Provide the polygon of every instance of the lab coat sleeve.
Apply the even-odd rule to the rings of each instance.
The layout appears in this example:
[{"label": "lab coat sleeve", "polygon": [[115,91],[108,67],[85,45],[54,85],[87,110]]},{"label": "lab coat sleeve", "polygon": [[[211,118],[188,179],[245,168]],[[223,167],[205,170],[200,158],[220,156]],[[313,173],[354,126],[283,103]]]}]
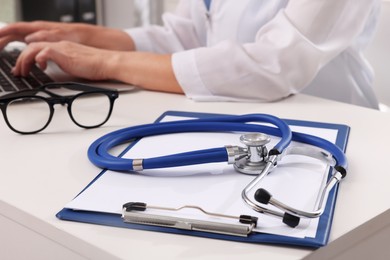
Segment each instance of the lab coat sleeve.
[{"label": "lab coat sleeve", "polygon": [[172,58],[173,66],[176,77],[188,97],[197,100],[224,100],[271,101],[280,99],[300,91],[310,83],[321,68],[336,56],[349,47],[362,31],[369,15],[373,0],[362,0],[358,3],[354,0],[291,0],[285,9],[280,11],[274,18],[260,29],[257,33],[255,42],[246,44],[239,44],[233,41],[224,41],[212,47],[206,48],[201,48],[175,53]]}]

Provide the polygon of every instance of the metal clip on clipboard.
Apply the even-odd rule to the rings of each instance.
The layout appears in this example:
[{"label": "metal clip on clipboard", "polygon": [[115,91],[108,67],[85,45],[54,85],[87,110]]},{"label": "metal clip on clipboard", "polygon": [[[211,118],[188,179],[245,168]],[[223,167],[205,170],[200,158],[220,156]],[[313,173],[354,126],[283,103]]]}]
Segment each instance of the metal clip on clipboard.
[{"label": "metal clip on clipboard", "polygon": [[[258,218],[247,215],[234,216],[208,212],[197,206],[186,205],[179,208],[172,208],[156,206],[151,206],[141,202],[130,202],[123,205],[122,212],[122,217],[124,222],[128,223],[150,225],[164,227],[168,227],[186,230],[199,231],[222,234],[246,237],[251,233],[256,226]],[[160,215],[145,213],[140,213],[149,209],[153,209],[167,211],[179,211],[186,208],[196,209],[209,216],[238,220],[242,224],[230,224],[218,222],[177,217],[164,215]]]}]

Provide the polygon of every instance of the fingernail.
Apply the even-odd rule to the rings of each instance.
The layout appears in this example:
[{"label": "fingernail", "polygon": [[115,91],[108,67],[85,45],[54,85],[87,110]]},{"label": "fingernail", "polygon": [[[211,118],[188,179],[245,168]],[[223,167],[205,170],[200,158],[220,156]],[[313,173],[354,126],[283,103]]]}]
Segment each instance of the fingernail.
[{"label": "fingernail", "polygon": [[15,67],[14,66],[11,70],[12,75],[17,76],[18,76],[18,75],[17,71]]}]

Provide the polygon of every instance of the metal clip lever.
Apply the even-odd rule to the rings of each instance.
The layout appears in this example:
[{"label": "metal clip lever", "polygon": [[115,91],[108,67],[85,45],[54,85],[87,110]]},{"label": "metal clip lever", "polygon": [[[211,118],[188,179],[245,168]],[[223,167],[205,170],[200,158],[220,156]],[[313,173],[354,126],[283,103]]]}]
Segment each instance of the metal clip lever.
[{"label": "metal clip lever", "polygon": [[[122,212],[122,217],[124,222],[131,223],[149,225],[182,229],[186,230],[199,231],[222,234],[247,237],[252,232],[254,227],[256,227],[258,218],[253,216],[243,215],[239,216],[239,217],[208,212],[197,206],[188,206],[188,205],[178,208],[171,208],[155,206],[148,206],[144,203],[138,202],[130,202],[123,205]],[[225,223],[177,217],[164,215],[160,215],[145,213],[146,209],[153,209],[169,211],[178,211],[183,209],[188,208],[200,210],[203,213],[210,216],[224,218],[235,219],[245,225],[233,224],[229,224]]]}]

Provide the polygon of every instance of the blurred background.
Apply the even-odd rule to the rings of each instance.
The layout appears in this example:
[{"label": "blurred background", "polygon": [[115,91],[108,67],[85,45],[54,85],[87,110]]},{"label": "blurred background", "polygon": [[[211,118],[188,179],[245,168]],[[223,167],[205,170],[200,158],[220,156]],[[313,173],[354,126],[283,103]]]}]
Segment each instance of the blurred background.
[{"label": "blurred background", "polygon": [[[7,23],[22,20],[28,21],[35,20],[47,20],[67,22],[81,22],[104,25],[109,27],[118,28],[127,28],[137,26],[146,26],[150,24],[161,24],[161,14],[165,12],[170,12],[174,10],[178,0],[0,0],[0,22],[5,22]],[[381,13],[375,37],[365,53],[375,72],[376,78],[373,86],[382,105],[382,110],[388,111],[390,106],[390,72],[389,74],[390,63],[390,0],[382,0],[382,6]]]},{"label": "blurred background", "polygon": [[0,0],[0,21],[6,23],[23,20],[27,21],[38,20],[44,20],[68,22],[81,22],[97,24],[118,28],[126,28],[151,24],[161,24],[161,14],[166,11],[173,11],[178,0]]}]

